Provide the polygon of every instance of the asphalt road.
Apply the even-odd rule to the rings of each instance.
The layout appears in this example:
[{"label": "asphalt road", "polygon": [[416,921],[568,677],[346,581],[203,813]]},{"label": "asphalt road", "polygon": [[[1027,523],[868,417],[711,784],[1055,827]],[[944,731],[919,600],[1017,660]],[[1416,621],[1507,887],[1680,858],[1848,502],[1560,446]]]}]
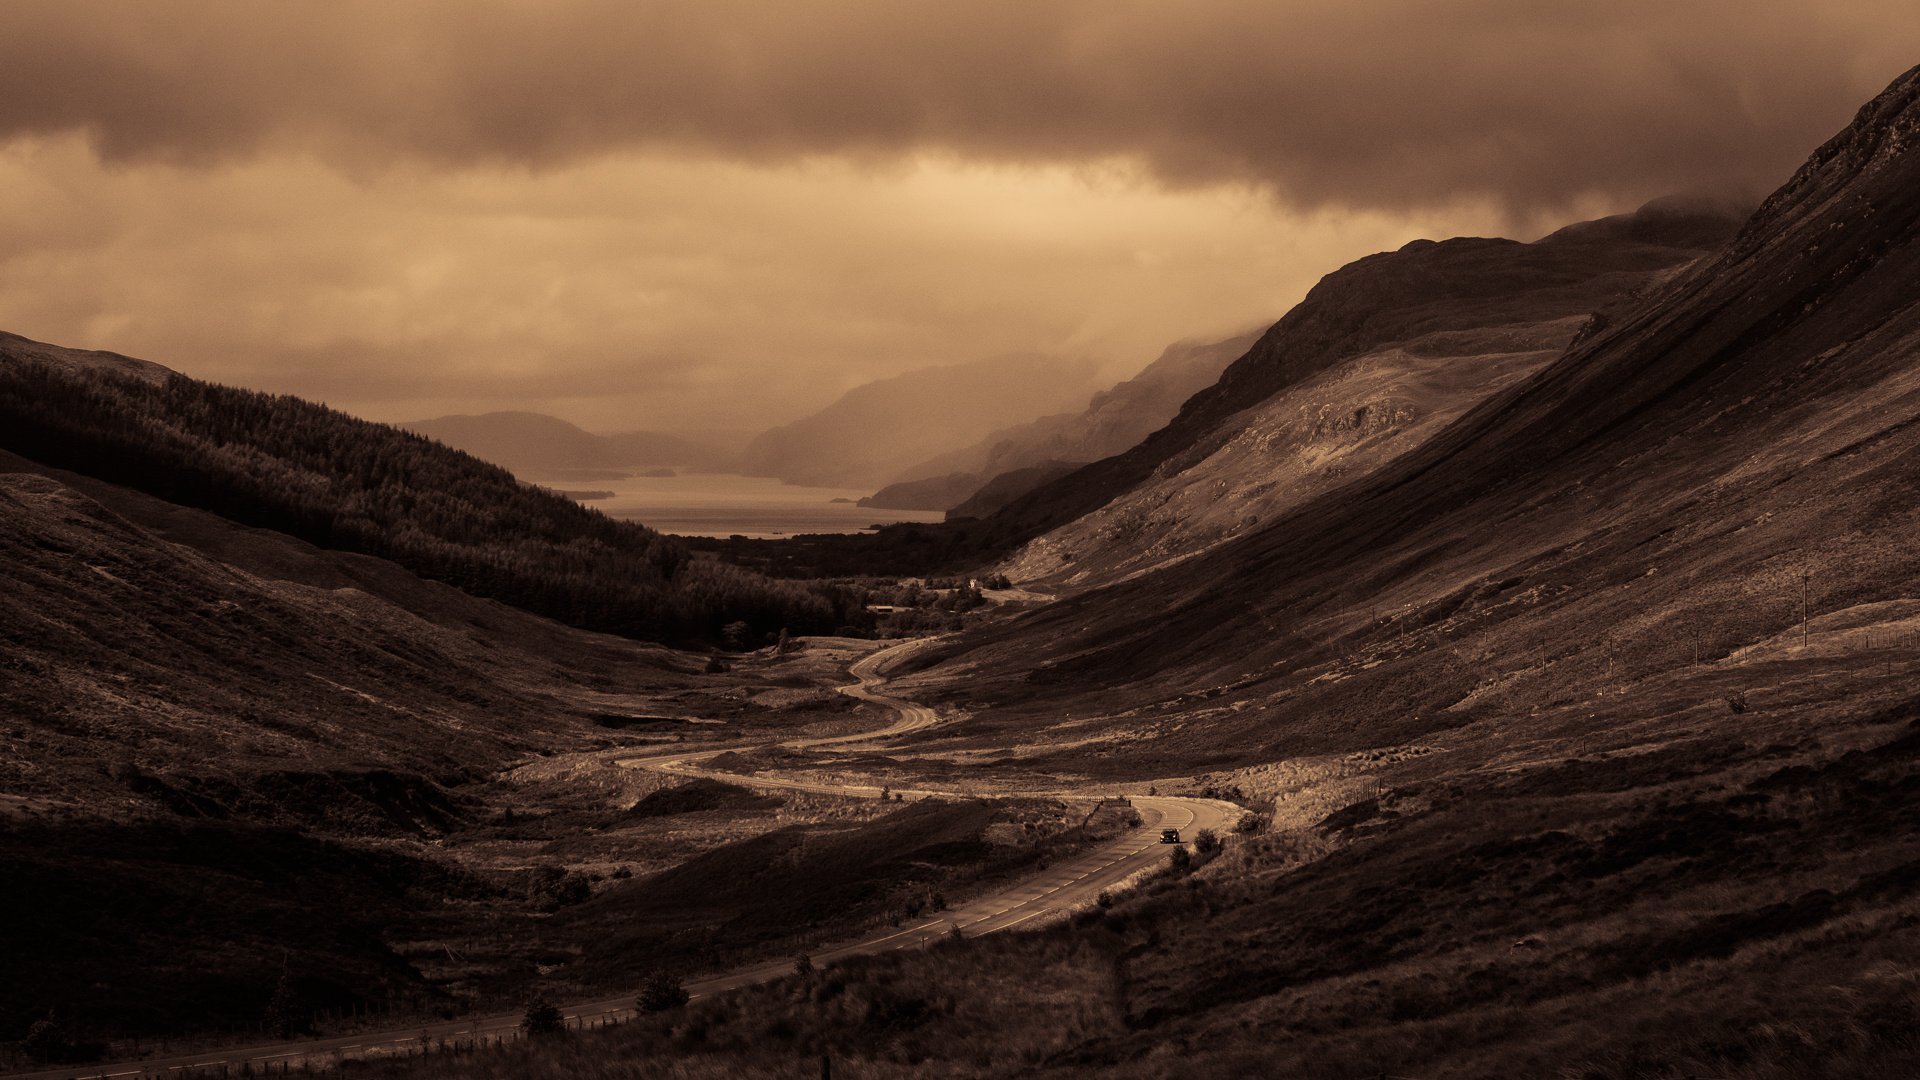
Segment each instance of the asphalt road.
[{"label": "asphalt road", "polygon": [[[812,954],[816,966],[849,956],[922,946],[954,932],[970,937],[1043,924],[1095,900],[1100,892],[1165,858],[1173,847],[1159,842],[1160,829],[1177,827],[1185,838],[1202,828],[1224,833],[1237,819],[1239,808],[1221,801],[1133,795],[1131,802],[1142,814],[1141,827],[999,893]],[[433,1023],[381,1032],[205,1052],[199,1054],[17,1074],[19,1080],[95,1080],[198,1072],[239,1076],[245,1068],[260,1076],[331,1064],[343,1057],[397,1057],[418,1053],[438,1042],[509,1040],[519,1030],[520,1013]],[[937,723],[934,710],[877,692],[885,680],[877,672],[886,661],[926,643],[921,640],[870,654],[849,668],[861,681],[841,688],[841,692],[894,709],[900,718],[886,729],[853,735],[791,740],[785,744],[800,747],[883,740]],[[858,797],[878,797],[883,789],[720,773],[697,769],[698,763],[728,751],[724,749],[620,760],[622,766],[725,779],[754,787],[798,790]],[[792,960],[783,959],[688,983],[685,989],[698,998],[792,974]],[[571,1026],[591,1027],[633,1016],[634,992],[561,1010]],[[893,789],[911,799],[946,796],[975,797],[977,793]]]}]

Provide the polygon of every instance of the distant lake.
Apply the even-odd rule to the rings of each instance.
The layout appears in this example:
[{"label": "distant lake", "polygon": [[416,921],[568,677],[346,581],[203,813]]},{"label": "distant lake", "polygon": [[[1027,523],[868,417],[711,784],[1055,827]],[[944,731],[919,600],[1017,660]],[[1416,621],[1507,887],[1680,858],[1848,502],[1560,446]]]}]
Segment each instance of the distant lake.
[{"label": "distant lake", "polygon": [[612,495],[582,502],[614,517],[635,521],[669,534],[724,537],[737,534],[755,538],[774,538],[802,533],[852,533],[865,531],[869,525],[906,521],[937,522],[944,520],[943,512],[887,510],[856,507],[852,501],[873,494],[867,490],[791,486],[774,479],[746,477],[734,474],[684,472],[672,477],[635,476],[627,479],[555,480],[533,477],[534,482],[566,491]]}]

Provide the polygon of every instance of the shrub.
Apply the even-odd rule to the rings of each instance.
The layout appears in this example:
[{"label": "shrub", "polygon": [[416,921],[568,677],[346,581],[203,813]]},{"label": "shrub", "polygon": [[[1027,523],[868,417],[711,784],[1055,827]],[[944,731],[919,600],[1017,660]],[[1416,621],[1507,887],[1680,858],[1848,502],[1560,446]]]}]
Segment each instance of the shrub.
[{"label": "shrub", "polygon": [[1203,855],[1210,855],[1215,854],[1222,848],[1222,843],[1216,833],[1210,829],[1201,829],[1195,835],[1193,843],[1196,853]]},{"label": "shrub", "polygon": [[684,988],[678,977],[663,969],[655,969],[644,979],[635,1007],[642,1012],[653,1013],[666,1011],[686,1005],[690,999],[690,995]]},{"label": "shrub", "polygon": [[1183,845],[1174,847],[1168,859],[1168,867],[1171,874],[1182,875],[1190,871],[1192,867],[1192,858],[1187,848]]},{"label": "shrub", "polygon": [[561,1034],[566,1031],[565,1020],[559,1009],[541,998],[534,1001],[527,1010],[520,1026],[529,1037],[543,1037]]},{"label": "shrub", "polygon": [[794,972],[801,976],[806,976],[812,973],[815,969],[810,957],[807,953],[802,952],[795,955],[793,965]]}]

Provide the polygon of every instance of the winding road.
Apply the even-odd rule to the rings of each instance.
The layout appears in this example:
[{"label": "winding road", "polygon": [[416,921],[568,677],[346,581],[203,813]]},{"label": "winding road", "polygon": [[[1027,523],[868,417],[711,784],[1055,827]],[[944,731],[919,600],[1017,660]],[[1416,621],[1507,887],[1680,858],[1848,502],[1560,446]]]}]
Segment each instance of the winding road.
[{"label": "winding road", "polygon": [[[948,910],[812,953],[816,965],[855,955],[917,947],[956,932],[968,937],[1040,925],[1095,900],[1099,893],[1164,859],[1173,848],[1158,841],[1161,828],[1225,832],[1237,819],[1241,808],[1219,801],[1165,796],[1131,796],[1132,805],[1142,812],[1142,826],[1005,890]],[[206,1052],[175,1057],[16,1074],[19,1080],[99,1080],[183,1074],[268,1075],[330,1064],[343,1057],[399,1057],[442,1042],[491,1041],[514,1036],[522,1019],[518,1013],[431,1023],[389,1031]],[[800,748],[888,739],[938,723],[933,709],[877,692],[886,681],[879,671],[887,661],[928,643],[922,640],[874,652],[849,667],[860,682],[838,688],[844,693],[895,710],[900,718],[887,728],[867,733],[784,741],[783,745]],[[878,797],[883,789],[700,770],[696,764],[740,747],[619,760],[618,765],[686,775],[707,776],[757,788],[795,790],[858,797]],[[793,972],[793,961],[781,959],[686,983],[685,988],[697,998],[783,977]],[[562,1010],[570,1026],[591,1027],[633,1016],[633,991]],[[891,789],[908,797],[978,797],[978,793]]]}]

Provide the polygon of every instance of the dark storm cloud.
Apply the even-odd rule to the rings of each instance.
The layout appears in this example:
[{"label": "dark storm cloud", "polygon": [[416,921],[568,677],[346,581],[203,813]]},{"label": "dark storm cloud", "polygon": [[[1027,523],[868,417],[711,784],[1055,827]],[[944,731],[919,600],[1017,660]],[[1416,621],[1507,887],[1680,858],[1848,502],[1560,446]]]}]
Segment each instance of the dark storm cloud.
[{"label": "dark storm cloud", "polygon": [[1135,159],[1167,184],[1254,183],[1297,203],[1400,207],[1487,195],[1517,207],[1559,204],[1580,193],[1653,194],[1695,185],[1772,186],[1893,75],[1920,58],[1920,31],[1907,4],[1802,0],[1487,0],[1276,3],[1271,0],[830,0],[812,3],[451,0],[311,3],[13,0],[0,10],[0,137],[84,130],[108,161],[217,163],[272,148],[310,151],[351,169],[405,162],[548,166],[637,147],[772,163],[823,154],[886,160],[903,152],[946,151],[977,160],[1029,164]]}]

